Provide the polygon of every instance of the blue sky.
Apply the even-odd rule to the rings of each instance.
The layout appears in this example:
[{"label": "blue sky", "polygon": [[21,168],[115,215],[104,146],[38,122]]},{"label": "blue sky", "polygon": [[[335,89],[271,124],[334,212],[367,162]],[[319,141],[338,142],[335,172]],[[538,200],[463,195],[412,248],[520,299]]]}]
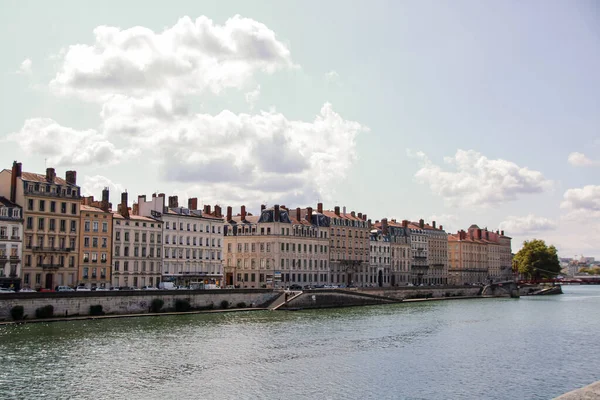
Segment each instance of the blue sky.
[{"label": "blue sky", "polygon": [[169,3],[140,1],[92,3],[5,1],[0,6],[0,47],[4,50],[0,65],[0,106],[4,112],[0,122],[0,154],[7,169],[17,158],[27,171],[43,171],[47,162],[61,173],[74,168],[87,194],[99,196],[102,186],[111,186],[113,202],[121,189],[133,195],[160,192],[179,195],[182,204],[192,195],[207,204],[247,205],[252,211],[263,202],[305,207],[322,200],[329,209],[338,204],[368,214],[370,218],[434,219],[452,232],[475,223],[493,229],[502,228],[515,239],[515,251],[524,239],[539,237],[557,245],[562,256],[600,256],[600,75],[600,6],[594,1],[475,2],[383,1],[370,2],[264,1],[176,1]]}]

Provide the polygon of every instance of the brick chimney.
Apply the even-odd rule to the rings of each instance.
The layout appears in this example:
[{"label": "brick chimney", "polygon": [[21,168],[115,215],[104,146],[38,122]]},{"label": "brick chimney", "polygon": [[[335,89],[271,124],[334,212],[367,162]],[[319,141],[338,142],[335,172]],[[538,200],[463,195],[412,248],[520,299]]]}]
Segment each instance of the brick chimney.
[{"label": "brick chimney", "polygon": [[296,219],[299,223],[301,220],[301,209],[302,208],[298,207],[296,209]]},{"label": "brick chimney", "polygon": [[123,192],[121,196],[120,213],[123,217],[127,219],[130,217],[129,214],[129,210],[127,205],[128,201],[128,196],[127,192]]},{"label": "brick chimney", "polygon": [[323,213],[323,203],[321,202],[320,201],[317,205],[317,212],[321,214]]},{"label": "brick chimney", "polygon": [[502,231],[500,232],[501,236],[504,236],[504,230],[500,230]]},{"label": "brick chimney", "polygon": [[339,206],[335,206],[334,209],[334,213],[338,216],[340,216],[340,208]]},{"label": "brick chimney", "polygon": [[209,205],[204,205],[204,210],[202,211],[206,214],[210,214],[211,212],[211,206]]},{"label": "brick chimney", "polygon": [[440,225],[439,228],[441,230],[443,230],[443,225]]},{"label": "brick chimney", "polygon": [[363,214],[363,221],[367,221],[367,214]]},{"label": "brick chimney", "polygon": [[388,222],[387,218],[383,218],[381,221],[383,235],[388,235]]},{"label": "brick chimney", "polygon": [[109,212],[110,203],[109,202],[109,188],[107,187],[105,187],[102,192],[102,197],[100,207],[104,212]]},{"label": "brick chimney", "polygon": [[369,220],[371,219],[367,220],[367,225],[369,229],[371,228],[372,224],[371,220]]},{"label": "brick chimney", "polygon": [[355,211],[351,211],[351,216],[355,218],[356,216]]},{"label": "brick chimney", "polygon": [[407,220],[403,220],[402,222],[402,226],[405,228],[409,227],[408,226],[409,221]]},{"label": "brick chimney", "polygon": [[198,203],[198,199],[196,198],[189,198],[188,201],[188,209],[191,210],[197,210]]},{"label": "brick chimney", "polygon": [[275,206],[274,204],[274,222],[279,222],[280,220],[280,206],[276,204]]},{"label": "brick chimney", "polygon": [[482,231],[481,229],[477,229],[477,239],[481,240],[482,238]]},{"label": "brick chimney", "polygon": [[168,201],[168,207],[171,208],[178,208],[178,196],[169,196]]},{"label": "brick chimney", "polygon": [[54,183],[56,175],[55,170],[54,168],[47,168],[46,171],[46,181],[50,183]]},{"label": "brick chimney", "polygon": [[362,213],[358,213],[358,219],[362,220],[363,216]]},{"label": "brick chimney", "polygon": [[138,203],[133,203],[132,214],[135,215],[139,215],[139,207]]},{"label": "brick chimney", "polygon": [[432,226],[435,230],[436,228],[436,221],[432,221]]},{"label": "brick chimney", "polygon": [[424,221],[425,220],[421,219],[419,221],[419,226],[422,230],[424,227]]},{"label": "brick chimney", "polygon": [[214,213],[215,217],[222,217],[222,213],[221,208],[219,205],[215,205],[214,208]]},{"label": "brick chimney", "polygon": [[22,165],[21,163],[17,163],[17,161],[13,162],[11,177],[10,198],[11,202],[15,203],[16,201],[16,197],[17,181],[20,176],[21,178],[22,172]]},{"label": "brick chimney", "polygon": [[76,185],[76,171],[66,171],[66,175],[65,178],[66,182],[72,185]]},{"label": "brick chimney", "polygon": [[312,224],[312,217],[313,211],[312,207],[307,207],[307,221]]},{"label": "brick chimney", "polygon": [[229,206],[227,208],[227,221],[231,221],[232,219],[232,208],[233,207]]},{"label": "brick chimney", "polygon": [[246,217],[246,209],[245,205],[242,205],[241,208],[241,220],[244,221]]}]

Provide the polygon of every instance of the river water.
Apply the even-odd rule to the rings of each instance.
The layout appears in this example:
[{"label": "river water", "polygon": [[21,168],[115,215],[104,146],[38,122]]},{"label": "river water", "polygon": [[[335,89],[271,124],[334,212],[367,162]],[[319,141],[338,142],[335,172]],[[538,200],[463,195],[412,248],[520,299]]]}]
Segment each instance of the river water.
[{"label": "river water", "polygon": [[306,399],[548,399],[600,379],[600,286],[564,286],[565,295],[514,299],[490,299],[460,300],[296,312],[251,312],[67,322],[0,327],[0,399]]}]

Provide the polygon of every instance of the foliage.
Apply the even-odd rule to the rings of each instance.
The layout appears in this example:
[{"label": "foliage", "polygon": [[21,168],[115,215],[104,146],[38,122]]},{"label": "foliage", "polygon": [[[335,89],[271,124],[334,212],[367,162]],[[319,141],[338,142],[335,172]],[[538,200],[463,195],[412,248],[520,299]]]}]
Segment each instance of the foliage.
[{"label": "foliage", "polygon": [[151,304],[150,308],[151,312],[156,313],[160,312],[160,311],[164,304],[164,302],[162,299],[158,298],[151,300]]},{"label": "foliage", "polygon": [[221,308],[223,309],[227,309],[229,306],[229,302],[227,300],[223,300],[222,302],[221,300]]},{"label": "foliage", "polygon": [[45,318],[49,318],[53,317],[54,307],[51,305],[47,305],[36,309],[35,314],[37,319]]},{"label": "foliage", "polygon": [[92,316],[100,316],[105,314],[103,311],[103,306],[101,305],[91,305],[90,308],[89,314]]},{"label": "foliage", "polygon": [[534,280],[546,278],[553,278],[560,274],[561,269],[557,254],[557,250],[553,245],[547,246],[543,240],[534,239],[530,241],[524,241],[522,249],[516,254],[513,260],[514,264],[520,273]]},{"label": "foliage", "polygon": [[590,275],[600,275],[600,267],[589,267],[591,268],[584,267],[579,270],[580,273],[586,273]]},{"label": "foliage", "polygon": [[246,308],[247,306],[245,302],[241,302],[237,303],[237,308]]},{"label": "foliage", "polygon": [[178,312],[185,312],[190,311],[191,307],[190,303],[188,300],[184,299],[177,299],[175,302],[175,311]]},{"label": "foliage", "polygon": [[24,319],[24,307],[22,306],[15,306],[11,308],[10,313],[13,320],[15,321]]}]

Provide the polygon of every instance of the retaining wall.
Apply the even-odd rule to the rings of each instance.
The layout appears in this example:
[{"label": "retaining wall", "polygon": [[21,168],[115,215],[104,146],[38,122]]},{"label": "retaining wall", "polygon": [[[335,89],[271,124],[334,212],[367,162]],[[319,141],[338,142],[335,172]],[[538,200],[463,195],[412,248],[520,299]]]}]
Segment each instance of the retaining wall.
[{"label": "retaining wall", "polygon": [[10,320],[10,311],[13,306],[22,305],[28,318],[35,318],[35,309],[51,304],[54,308],[54,316],[77,315],[89,315],[90,306],[101,304],[104,312],[108,314],[132,314],[149,312],[150,305],[153,299],[159,298],[164,301],[163,309],[174,309],[176,300],[183,299],[188,300],[192,308],[208,308],[212,303],[215,308],[221,308],[221,303],[224,299],[229,302],[230,307],[234,307],[239,303],[244,302],[248,307],[252,306],[259,307],[268,305],[281,294],[271,289],[238,289],[234,290],[169,291],[127,291],[119,292],[115,291],[101,292],[28,293],[2,294],[0,298],[0,320]]}]

